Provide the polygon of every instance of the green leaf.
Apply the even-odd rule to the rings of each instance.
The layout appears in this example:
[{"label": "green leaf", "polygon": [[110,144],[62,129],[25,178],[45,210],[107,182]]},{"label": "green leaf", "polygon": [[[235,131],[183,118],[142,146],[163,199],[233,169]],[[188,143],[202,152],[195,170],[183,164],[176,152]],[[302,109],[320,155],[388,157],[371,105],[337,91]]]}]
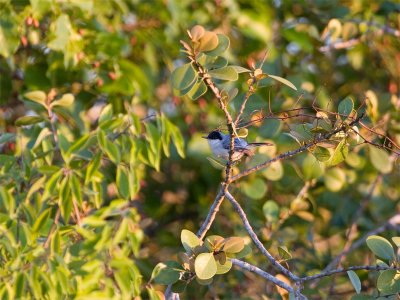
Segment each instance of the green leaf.
[{"label": "green leaf", "polygon": [[220,262],[218,261],[216,261],[217,269],[216,273],[217,275],[224,274],[228,272],[229,272],[232,267],[233,264],[232,264],[231,260],[227,259],[225,263],[226,264],[220,264]]},{"label": "green leaf", "polygon": [[329,160],[331,156],[329,150],[325,148],[318,146],[317,146],[312,153],[318,161],[323,162],[324,162]]},{"label": "green leaf", "polygon": [[177,293],[183,293],[185,290],[188,284],[187,281],[181,280],[179,280],[173,284],[171,288],[172,290],[172,292]]},{"label": "green leaf", "polygon": [[386,270],[381,272],[378,278],[377,283],[377,287],[380,292],[387,294],[396,294],[400,292],[400,272],[399,272],[395,270]]},{"label": "green leaf", "polygon": [[393,247],[390,243],[389,241],[382,237],[374,235],[368,237],[366,241],[367,245],[374,254],[380,258],[388,260],[392,260],[395,256]]},{"label": "green leaf", "polygon": [[59,205],[61,213],[61,215],[65,221],[65,223],[68,223],[71,214],[72,208],[71,190],[70,187],[68,177],[64,177],[66,178],[63,178],[60,184],[59,199]]},{"label": "green leaf", "polygon": [[162,263],[158,263],[153,270],[151,277],[154,282],[158,284],[166,284],[164,285],[172,284],[178,281],[180,277],[180,273],[182,272],[182,266],[178,264],[179,263],[172,261],[168,261],[170,262]]},{"label": "green leaf", "polygon": [[49,105],[52,107],[60,106],[63,107],[70,107],[74,102],[75,98],[73,94],[67,93],[68,94],[64,94],[59,100],[54,101]]},{"label": "green leaf", "polygon": [[45,93],[43,91],[37,90],[39,91],[35,91],[29,92],[24,94],[24,97],[31,101],[35,102],[42,105],[42,106],[47,107],[46,102],[47,97]]},{"label": "green leaf", "polygon": [[6,143],[7,142],[14,141],[16,136],[14,133],[6,133],[8,132],[1,134],[0,139],[0,144]]},{"label": "green leaf", "polygon": [[350,115],[354,108],[354,103],[352,99],[348,97],[347,97],[339,103],[338,109],[338,113],[343,117],[348,117],[346,116]]},{"label": "green leaf", "polygon": [[199,279],[197,276],[196,279],[197,283],[199,283],[201,285],[209,285],[213,282],[213,278],[210,278],[205,280]]},{"label": "green leaf", "polygon": [[349,150],[348,145],[346,139],[343,139],[337,146],[334,151],[329,161],[327,161],[327,165],[330,166],[334,166],[340,163],[345,160],[348,154]]},{"label": "green leaf", "polygon": [[267,185],[265,181],[260,178],[257,178],[249,182],[244,183],[243,186],[243,191],[249,198],[254,199],[259,199],[263,198],[267,191]]},{"label": "green leaf", "polygon": [[361,282],[357,274],[353,271],[347,271],[347,273],[352,284],[357,294],[359,294],[361,290]]},{"label": "green leaf", "polygon": [[72,173],[70,176],[70,182],[72,193],[75,199],[78,203],[80,206],[82,203],[82,196],[81,185],[78,178],[76,174]]},{"label": "green leaf", "polygon": [[175,69],[172,73],[171,77],[172,83],[174,88],[178,90],[183,90],[191,85],[197,79],[197,75],[193,66],[191,63],[187,63]]},{"label": "green leaf", "polygon": [[17,20],[17,16],[6,11],[5,9],[7,4],[6,2],[2,8],[2,15],[0,19],[0,56],[7,58],[14,54],[20,44],[20,34],[21,36],[20,27],[21,22],[19,17]]},{"label": "green leaf", "polygon": [[194,248],[198,246],[201,246],[202,242],[201,241],[195,234],[188,230],[185,229],[181,231],[181,241],[183,246],[188,253],[192,253]]},{"label": "green leaf", "polygon": [[286,261],[292,259],[292,256],[288,250],[286,246],[278,246],[278,251],[280,258]]},{"label": "green leaf", "polygon": [[99,117],[98,121],[99,125],[103,123],[112,119],[113,117],[113,109],[112,104],[107,104],[102,110]]},{"label": "green leaf", "polygon": [[216,274],[217,270],[217,266],[213,253],[201,253],[196,257],[195,262],[195,272],[197,276],[200,280],[206,280],[211,278]]},{"label": "green leaf", "polygon": [[252,249],[249,245],[245,244],[244,247],[241,252],[234,254],[235,258],[240,259],[245,257],[252,253]]},{"label": "green leaf", "polygon": [[129,184],[129,180],[128,173],[125,166],[119,165],[117,169],[116,181],[119,193],[121,197],[125,199],[129,199],[130,193]]},{"label": "green leaf", "polygon": [[229,66],[233,68],[234,68],[237,73],[248,73],[252,72],[251,70],[240,66],[231,65],[233,66]]},{"label": "green leaf", "polygon": [[231,81],[236,81],[238,78],[238,74],[234,68],[230,66],[229,66],[221,68],[212,70],[211,69],[208,73],[212,78],[217,79]]},{"label": "green leaf", "polygon": [[323,174],[324,168],[323,164],[318,161],[313,155],[308,154],[305,158],[302,163],[302,170],[304,178],[304,180],[308,180],[318,178]]},{"label": "green leaf", "polygon": [[274,223],[278,221],[279,219],[279,208],[278,204],[274,201],[273,200],[269,200],[265,202],[263,206],[263,212],[266,219],[268,223]]},{"label": "green leaf", "polygon": [[101,154],[100,152],[96,154],[90,162],[87,168],[86,173],[85,180],[85,184],[88,184],[89,181],[93,179],[92,178],[94,175],[98,170],[100,166],[101,160]]},{"label": "green leaf", "polygon": [[217,34],[218,42],[218,44],[216,48],[210,51],[208,51],[202,50],[204,51],[208,54],[206,55],[214,56],[218,56],[225,52],[229,47],[230,43],[230,41],[228,37],[226,35],[222,34]]},{"label": "green leaf", "polygon": [[61,14],[53,24],[52,23],[54,34],[54,38],[49,42],[47,46],[51,49],[56,50],[63,51],[68,48],[67,47],[70,37],[72,28],[69,17],[65,14]]},{"label": "green leaf", "polygon": [[384,174],[387,174],[391,172],[393,167],[389,155],[385,150],[369,145],[369,154],[370,160],[373,166],[380,172]]},{"label": "green leaf", "polygon": [[327,170],[324,177],[325,185],[328,189],[329,190],[333,192],[336,192],[342,189],[342,188],[346,182],[346,175],[342,169],[338,168],[334,168]]},{"label": "green leaf", "polygon": [[18,126],[24,126],[31,125],[45,121],[44,120],[44,118],[40,116],[24,116],[19,118],[15,121],[15,125]]},{"label": "green leaf", "polygon": [[46,223],[49,218],[51,210],[51,208],[47,208],[49,209],[44,210],[39,216],[36,220],[32,228],[32,231],[35,232],[39,232],[41,229]]},{"label": "green leaf", "polygon": [[184,150],[185,148],[184,139],[178,127],[175,125],[171,123],[170,130],[171,130],[172,138],[173,141],[178,153],[181,158],[185,158],[185,154]]},{"label": "green leaf", "polygon": [[86,134],[84,135],[73,143],[69,148],[67,151],[67,155],[69,156],[73,153],[78,153],[84,149],[90,137],[90,134]]},{"label": "green leaf", "polygon": [[201,79],[199,79],[196,84],[194,84],[192,88],[187,95],[193,100],[196,100],[207,92],[207,87],[203,80]]},{"label": "green leaf", "polygon": [[16,205],[15,200],[9,190],[6,189],[5,186],[0,186],[0,202],[1,206],[0,207],[4,205],[4,206],[11,217],[14,213],[15,207]]},{"label": "green leaf", "polygon": [[237,253],[243,250],[244,246],[244,242],[243,238],[239,237],[229,237],[224,240],[223,252],[224,251],[228,253]]},{"label": "green leaf", "polygon": [[292,83],[288,80],[284,78],[277,76],[268,74],[268,78],[269,77],[275,80],[280,82],[285,85],[297,91],[297,89],[294,85],[293,83]]}]

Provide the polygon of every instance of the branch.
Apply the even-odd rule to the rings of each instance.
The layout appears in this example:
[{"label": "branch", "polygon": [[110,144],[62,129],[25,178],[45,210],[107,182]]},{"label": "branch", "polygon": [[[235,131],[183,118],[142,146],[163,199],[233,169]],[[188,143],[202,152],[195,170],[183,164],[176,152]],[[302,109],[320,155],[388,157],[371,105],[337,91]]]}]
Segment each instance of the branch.
[{"label": "branch", "polygon": [[233,176],[229,182],[230,183],[259,170],[264,168],[268,166],[274,162],[289,158],[297,154],[305,151],[321,142],[329,140],[333,136],[338,133],[347,130],[347,128],[352,126],[360,122],[360,120],[365,116],[362,114],[348,124],[344,124],[338,128],[329,133],[325,134],[311,142],[295,150],[289,151],[285,153],[279,155],[265,162],[255,166],[242,172],[235,176]]},{"label": "branch", "polygon": [[254,243],[264,256],[266,256],[273,266],[279,271],[288,277],[292,280],[295,281],[299,279],[299,277],[295,275],[287,269],[282,266],[269,252],[263,245],[255,233],[249,222],[245,213],[238,202],[234,198],[229,192],[230,191],[225,191],[225,195],[239,215],[243,223],[246,230]]},{"label": "branch", "polygon": [[299,280],[302,282],[309,281],[317,279],[324,277],[330,276],[335,274],[342,273],[349,271],[365,270],[370,271],[394,270],[400,270],[400,268],[398,267],[377,266],[376,266],[351,266],[353,267],[339,269],[328,271],[313,275],[309,276],[303,277]]},{"label": "branch", "polygon": [[267,280],[284,289],[291,293],[294,293],[294,289],[291,286],[284,282],[278,279],[274,276],[269,273],[262,270],[255,266],[243,261],[236,259],[231,259],[231,262],[242,269],[255,273],[259,275]]},{"label": "branch", "polygon": [[205,235],[210,228],[219,210],[219,208],[222,203],[224,199],[224,189],[221,185],[221,187],[211,207],[210,208],[206,218],[201,226],[201,227],[197,233],[197,236],[202,240],[204,239]]}]

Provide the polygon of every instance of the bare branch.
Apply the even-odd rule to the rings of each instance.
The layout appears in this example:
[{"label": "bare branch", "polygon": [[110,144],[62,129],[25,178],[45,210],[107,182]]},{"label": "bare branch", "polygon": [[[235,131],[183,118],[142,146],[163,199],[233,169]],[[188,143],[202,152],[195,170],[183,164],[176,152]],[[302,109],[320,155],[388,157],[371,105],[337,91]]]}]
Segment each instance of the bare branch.
[{"label": "bare branch", "polygon": [[356,124],[363,118],[364,114],[362,114],[348,124],[344,124],[338,128],[329,133],[325,134],[311,142],[302,146],[299,148],[279,155],[265,162],[255,166],[242,172],[237,175],[233,176],[229,182],[230,183],[259,170],[264,168],[268,166],[274,162],[282,160],[293,156],[297,154],[305,151],[321,142],[329,140],[333,136],[338,133],[347,130],[348,126],[352,126]]},{"label": "bare branch", "polygon": [[210,208],[206,218],[201,226],[201,227],[197,233],[197,235],[201,240],[204,239],[205,235],[210,228],[219,210],[219,208],[222,203],[224,199],[224,187],[221,186],[221,187],[211,207]]},{"label": "bare branch", "polygon": [[262,270],[255,266],[243,261],[236,259],[231,259],[232,263],[240,268],[257,274],[269,281],[293,294],[294,290],[291,286],[284,282],[278,279],[274,276],[269,273]]},{"label": "bare branch", "polygon": [[313,275],[309,276],[303,277],[299,280],[302,282],[309,281],[317,279],[324,277],[330,276],[335,274],[342,273],[349,271],[365,270],[370,271],[394,270],[400,270],[400,268],[398,267],[377,266],[376,266],[351,266],[353,267],[339,269],[328,271]]},{"label": "bare branch", "polygon": [[273,266],[279,271],[288,277],[292,280],[295,281],[299,279],[299,277],[295,275],[287,269],[282,266],[269,252],[263,245],[258,238],[249,222],[245,213],[238,202],[235,199],[229,192],[230,191],[225,191],[225,195],[239,215],[243,223],[246,230],[254,243],[264,256],[266,256]]}]

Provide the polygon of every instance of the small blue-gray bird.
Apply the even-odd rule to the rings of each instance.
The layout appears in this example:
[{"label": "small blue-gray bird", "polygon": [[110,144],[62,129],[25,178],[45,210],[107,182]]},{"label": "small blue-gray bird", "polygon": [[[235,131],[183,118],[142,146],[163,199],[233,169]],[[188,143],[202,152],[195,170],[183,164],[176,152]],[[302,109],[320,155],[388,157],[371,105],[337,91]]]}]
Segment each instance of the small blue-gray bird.
[{"label": "small blue-gray bird", "polygon": [[[208,134],[208,136],[202,138],[207,139],[210,147],[212,151],[215,156],[224,158],[225,160],[229,160],[230,136],[229,134],[224,134],[220,131],[214,130]],[[248,143],[243,139],[235,137],[234,142],[234,152],[232,157],[232,161],[240,160],[244,156],[251,156],[254,154],[252,149],[259,146],[271,146],[271,143]]]}]

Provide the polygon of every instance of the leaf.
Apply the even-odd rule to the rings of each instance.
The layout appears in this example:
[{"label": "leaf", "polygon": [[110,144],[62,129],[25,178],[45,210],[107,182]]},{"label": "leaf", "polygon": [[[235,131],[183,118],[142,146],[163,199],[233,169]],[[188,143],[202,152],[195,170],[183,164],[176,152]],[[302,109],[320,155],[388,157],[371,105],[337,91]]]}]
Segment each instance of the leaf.
[{"label": "leaf", "polygon": [[374,254],[380,258],[388,260],[391,260],[395,258],[394,250],[392,245],[391,245],[389,241],[382,237],[375,235],[373,235],[368,237],[366,241],[367,245]]},{"label": "leaf", "polygon": [[85,180],[85,184],[88,184],[90,180],[92,180],[93,175],[97,172],[100,166],[101,160],[101,153],[99,152],[93,157],[88,166],[86,172]]},{"label": "leaf", "polygon": [[318,161],[323,162],[328,161],[331,157],[331,155],[328,149],[318,146],[317,146],[312,153]]},{"label": "leaf", "polygon": [[343,117],[348,117],[346,116],[350,115],[354,108],[354,103],[352,99],[348,97],[347,97],[339,103],[338,109],[338,113]]},{"label": "leaf", "polygon": [[35,91],[29,92],[24,94],[24,97],[31,101],[35,102],[45,107],[47,107],[46,102],[47,97],[45,93],[43,91],[37,90],[39,91]]},{"label": "leaf", "polygon": [[250,73],[251,71],[252,70],[239,66],[231,65],[233,66],[229,66],[233,68],[234,68],[237,73]]},{"label": "leaf", "polygon": [[130,194],[129,183],[128,173],[125,166],[119,165],[117,169],[116,181],[118,188],[119,193],[121,197],[125,199],[129,199]]},{"label": "leaf", "polygon": [[222,34],[217,34],[218,42],[218,46],[214,49],[210,51],[208,51],[202,50],[205,51],[207,55],[212,56],[218,56],[225,52],[229,47],[230,45],[230,41],[228,37],[226,35]]},{"label": "leaf", "polygon": [[381,272],[378,278],[377,283],[377,287],[380,292],[387,294],[396,294],[400,292],[400,274],[398,271],[394,270],[386,270]]},{"label": "leaf", "polygon": [[75,98],[73,94],[67,93],[68,94],[64,94],[59,100],[54,101],[49,105],[52,107],[60,106],[63,107],[70,107],[74,102]]},{"label": "leaf", "polygon": [[51,208],[47,208],[49,209],[44,210],[39,216],[36,220],[32,228],[32,231],[35,232],[39,232],[41,229],[46,223],[49,218],[51,210]]},{"label": "leaf", "polygon": [[237,253],[243,250],[244,246],[244,242],[243,238],[239,237],[229,237],[224,240],[224,244],[223,251],[227,252],[228,253]]},{"label": "leaf", "polygon": [[325,185],[328,189],[329,190],[333,192],[336,192],[342,189],[342,188],[346,182],[346,175],[342,169],[338,168],[334,168],[327,170],[324,177]]},{"label": "leaf", "polygon": [[201,246],[202,242],[201,241],[195,234],[188,230],[185,229],[181,231],[181,241],[183,246],[188,253],[192,253],[194,248],[198,246]]},{"label": "leaf", "polygon": [[158,263],[153,270],[151,277],[154,282],[158,284],[166,284],[164,285],[172,284],[178,281],[179,280],[182,267],[179,263],[172,261],[168,261],[170,262],[162,263]]},{"label": "leaf", "polygon": [[226,260],[225,264],[220,264],[220,262],[216,261],[217,269],[216,273],[217,275],[224,274],[228,272],[229,272],[232,267],[233,264],[232,263],[230,259]]},{"label": "leaf", "polygon": [[40,116],[24,116],[19,118],[15,121],[15,125],[18,126],[24,126],[31,125],[45,121],[44,120],[44,118]]},{"label": "leaf", "polygon": [[273,200],[269,200],[265,202],[263,206],[263,212],[266,219],[268,223],[274,223],[278,221],[279,219],[279,208],[278,204],[274,201]]},{"label": "leaf", "polygon": [[181,280],[179,280],[173,284],[171,288],[172,292],[177,293],[183,293],[185,290],[188,284],[187,281]]},{"label": "leaf", "polygon": [[257,178],[249,182],[244,183],[243,186],[243,191],[249,198],[254,199],[259,199],[263,198],[267,191],[267,185],[265,181],[260,178]]},{"label": "leaf", "polygon": [[400,246],[400,237],[392,237],[392,240],[399,249]]},{"label": "leaf", "polygon": [[224,244],[224,238],[221,236],[215,235],[205,237],[204,244],[209,251],[220,251],[222,247]]},{"label": "leaf", "polygon": [[184,153],[185,146],[184,139],[178,127],[175,125],[171,123],[170,130],[171,130],[172,138],[173,141],[176,149],[178,153],[181,158],[185,158],[185,151]]},{"label": "leaf", "polygon": [[67,49],[67,45],[69,41],[72,29],[72,28],[69,17],[65,14],[61,14],[57,19],[52,25],[54,28],[54,38],[48,43],[47,47],[54,50],[65,51],[63,50]]},{"label": "leaf", "polygon": [[278,252],[281,259],[286,261],[292,259],[292,256],[288,250],[286,246],[278,246]]},{"label": "leaf", "polygon": [[82,203],[82,195],[81,186],[78,178],[76,174],[72,173],[70,176],[70,182],[72,193],[75,199],[78,203],[80,206]]},{"label": "leaf", "polygon": [[69,183],[68,177],[64,177],[66,178],[63,178],[60,184],[59,197],[59,205],[61,213],[61,215],[67,224],[68,224],[72,209],[72,200],[70,196],[71,195],[71,191]]},{"label": "leaf", "polygon": [[375,169],[384,174],[387,174],[391,172],[393,167],[391,162],[390,157],[386,151],[382,149],[380,149],[371,145],[369,145],[369,154],[370,160]]},{"label": "leaf", "polygon": [[280,82],[285,85],[297,91],[297,89],[294,85],[293,83],[292,83],[288,80],[284,78],[278,76],[267,74],[268,76],[269,77],[275,80]]},{"label": "leaf", "polygon": [[202,280],[206,280],[211,278],[216,274],[217,270],[217,266],[213,253],[201,253],[196,257],[195,262],[195,272],[198,278]]},{"label": "leaf", "polygon": [[330,166],[334,166],[340,163],[345,160],[348,154],[349,150],[346,139],[343,139],[336,147],[329,161],[327,161],[327,165]]},{"label": "leaf", "polygon": [[207,87],[203,80],[201,79],[199,79],[197,83],[193,85],[192,89],[189,91],[187,95],[193,100],[196,100],[207,92]]},{"label": "leaf", "polygon": [[1,134],[0,139],[0,144],[6,143],[7,142],[14,141],[16,136],[14,133],[6,133],[8,132]]},{"label": "leaf", "polygon": [[171,77],[172,83],[174,88],[179,90],[183,90],[191,85],[197,79],[197,75],[191,63],[187,63],[177,68],[172,72]]},{"label": "leaf", "polygon": [[69,156],[73,153],[78,153],[84,149],[90,137],[90,134],[86,134],[84,135],[73,143],[69,148],[67,151],[67,155]]},{"label": "leaf", "polygon": [[213,78],[223,80],[234,81],[238,79],[238,74],[234,68],[230,66],[212,70],[207,73]]},{"label": "leaf", "polygon": [[195,49],[202,52],[210,51],[214,49],[218,46],[219,41],[218,37],[216,33],[210,31],[206,31],[203,35],[199,40],[199,43],[195,45]]},{"label": "leaf", "polygon": [[347,271],[347,273],[354,288],[357,294],[359,294],[361,290],[361,282],[357,274],[353,271]]},{"label": "leaf", "polygon": [[195,25],[190,31],[190,36],[191,34],[192,41],[197,41],[201,38],[202,38],[206,31],[205,30],[203,26],[199,25]]},{"label": "leaf", "polygon": [[243,249],[240,252],[235,254],[234,256],[238,259],[240,259],[245,257],[249,255],[250,253],[251,255],[252,249],[249,245],[245,244]]}]

